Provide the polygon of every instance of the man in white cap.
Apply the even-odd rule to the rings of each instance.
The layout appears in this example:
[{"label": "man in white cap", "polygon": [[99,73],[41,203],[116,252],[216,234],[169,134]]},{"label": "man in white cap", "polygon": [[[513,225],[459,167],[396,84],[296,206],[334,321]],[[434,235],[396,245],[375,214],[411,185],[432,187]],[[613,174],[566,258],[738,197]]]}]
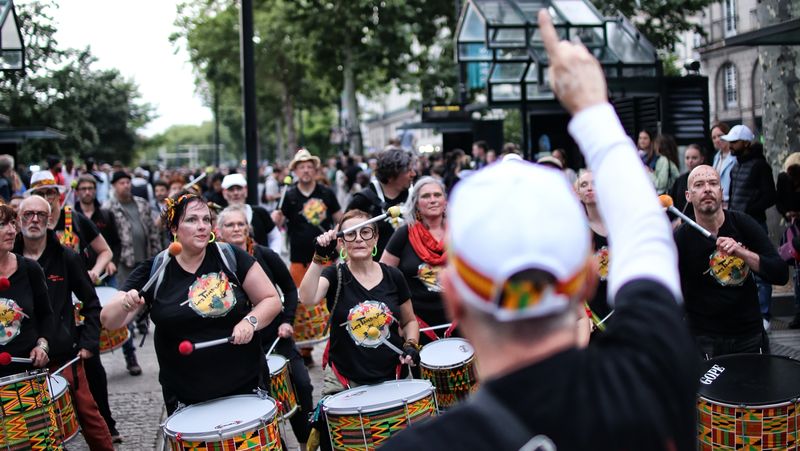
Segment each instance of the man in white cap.
[{"label": "man in white cap", "polygon": [[594,289],[596,277],[592,262],[589,229],[579,203],[562,173],[521,161],[502,162],[476,173],[456,186],[448,208],[448,266],[443,275],[445,306],[465,337],[474,345],[481,388],[469,401],[428,422],[419,423],[389,439],[383,450],[444,449],[496,450],[686,450],[695,448],[697,364],[692,341],[682,320],[676,253],[669,225],[635,150],[607,99],[607,90],[600,63],[581,45],[559,40],[549,15],[543,10],[539,16],[541,35],[550,58],[550,80],[561,103],[574,117],[568,127],[595,176],[597,197],[613,249],[608,288],[610,302],[616,307],[615,320],[603,336],[583,349],[576,347],[576,308]]},{"label": "man in white cap", "polygon": [[271,248],[274,252],[280,252],[281,242],[280,232],[273,221],[268,211],[262,207],[246,205],[247,189],[247,182],[244,176],[239,173],[232,173],[224,177],[221,184],[223,196],[229,206],[236,205],[240,205],[245,209],[247,220],[251,227],[253,238],[257,243]]},{"label": "man in white cap", "polygon": [[[775,204],[777,195],[772,170],[763,153],[763,148],[760,143],[753,144],[755,137],[751,130],[745,125],[736,125],[725,135],[720,138],[727,142],[731,153],[736,158],[736,162],[731,170],[728,210],[744,212],[750,216],[768,233],[768,229],[766,221],[766,210]],[[771,317],[770,312],[770,307],[772,295],[772,285],[756,275],[756,280],[758,287],[758,294],[764,329],[769,330]]]}]

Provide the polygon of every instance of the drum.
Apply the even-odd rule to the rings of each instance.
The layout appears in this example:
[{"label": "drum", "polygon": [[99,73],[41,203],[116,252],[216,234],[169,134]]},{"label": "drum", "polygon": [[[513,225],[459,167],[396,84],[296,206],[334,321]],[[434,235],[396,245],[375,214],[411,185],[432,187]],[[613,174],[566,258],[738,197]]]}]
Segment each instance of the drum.
[{"label": "drum", "polygon": [[272,398],[255,395],[237,395],[188,406],[172,414],[162,426],[162,431],[170,449],[176,451],[204,449],[213,450],[280,450],[281,446],[276,403]]},{"label": "drum", "polygon": [[798,397],[800,393],[800,362],[786,357],[755,354],[734,354],[720,357],[703,362],[702,375],[700,379],[697,407],[698,411],[698,449],[702,451],[719,450],[737,450],[798,449]]},{"label": "drum", "polygon": [[[110,331],[104,328],[101,328],[100,339],[100,354],[113,351],[119,348],[130,339],[130,333],[126,326],[121,328]],[[95,287],[101,306],[105,306],[119,290],[109,287]]]},{"label": "drum", "polygon": [[440,409],[450,408],[460,401],[467,398],[478,388],[473,347],[464,338],[444,338],[432,342],[424,346],[420,353],[420,373],[422,378],[431,381],[436,390],[436,397]]},{"label": "drum", "polygon": [[61,441],[65,443],[75,437],[78,433],[80,428],[69,390],[69,385],[66,379],[58,375],[55,375],[50,377],[51,391],[55,405],[57,424]]},{"label": "drum", "polygon": [[299,408],[295,391],[289,372],[288,360],[281,355],[272,354],[267,357],[267,361],[270,374],[270,394],[278,403],[278,409],[283,419],[287,419],[294,415]]},{"label": "drum", "polygon": [[326,398],[322,402],[327,421],[332,448],[338,450],[373,450],[379,447],[394,434],[419,421],[437,415],[437,410],[433,387],[429,381],[419,380],[397,380],[371,386],[362,386],[347,390]]},{"label": "drum", "polygon": [[57,426],[57,417],[49,390],[46,371],[35,371],[0,378],[0,439],[0,448],[13,450],[17,449],[34,450],[61,450],[61,446]]},{"label": "drum", "polygon": [[312,308],[307,307],[300,303],[297,305],[294,327],[295,341],[298,348],[308,347],[327,340],[329,336],[324,332],[329,319],[329,313],[324,299]]}]

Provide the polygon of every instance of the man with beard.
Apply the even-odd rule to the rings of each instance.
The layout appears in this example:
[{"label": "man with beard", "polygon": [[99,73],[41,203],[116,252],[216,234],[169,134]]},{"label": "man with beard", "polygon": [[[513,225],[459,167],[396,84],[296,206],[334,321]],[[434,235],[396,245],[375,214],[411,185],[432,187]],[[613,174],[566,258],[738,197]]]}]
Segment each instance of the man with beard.
[{"label": "man with beard", "polygon": [[697,223],[714,235],[715,240],[709,239],[688,224],[681,225],[674,234],[679,256],[679,269],[688,322],[702,356],[708,358],[731,353],[769,353],[768,337],[762,324],[755,278],[750,275],[751,271],[767,282],[782,285],[788,281],[788,267],[782,260],[764,231],[755,220],[745,213],[722,209],[723,194],[718,173],[711,166],[701,165],[690,172],[686,200],[692,205]]}]

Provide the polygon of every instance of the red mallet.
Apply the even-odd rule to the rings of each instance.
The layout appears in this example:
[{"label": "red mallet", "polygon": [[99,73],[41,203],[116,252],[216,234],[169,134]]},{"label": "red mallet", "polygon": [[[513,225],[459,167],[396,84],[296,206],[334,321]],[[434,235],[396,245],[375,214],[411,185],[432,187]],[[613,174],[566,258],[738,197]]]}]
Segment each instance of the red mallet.
[{"label": "red mallet", "polygon": [[10,288],[10,282],[8,278],[6,277],[0,277],[0,291],[4,291]]},{"label": "red mallet", "polygon": [[676,216],[680,217],[682,220],[697,230],[707,238],[716,241],[716,236],[704,228],[675,207],[673,200],[670,195],[665,194],[659,195],[659,200],[663,208]]},{"label": "red mallet", "polygon": [[32,359],[26,358],[12,357],[8,352],[2,352],[0,355],[0,365],[4,366],[8,365],[13,362],[16,363],[28,363],[28,364],[32,363]]},{"label": "red mallet", "polygon": [[226,343],[232,342],[233,338],[232,336],[203,342],[193,343],[187,340],[182,341],[179,345],[178,349],[180,354],[185,355],[190,355],[194,350],[206,348],[215,346],[220,345]]},{"label": "red mallet", "polygon": [[180,354],[184,355],[188,355],[192,353],[194,349],[194,345],[189,341],[187,340],[183,340],[179,345],[178,349]]}]

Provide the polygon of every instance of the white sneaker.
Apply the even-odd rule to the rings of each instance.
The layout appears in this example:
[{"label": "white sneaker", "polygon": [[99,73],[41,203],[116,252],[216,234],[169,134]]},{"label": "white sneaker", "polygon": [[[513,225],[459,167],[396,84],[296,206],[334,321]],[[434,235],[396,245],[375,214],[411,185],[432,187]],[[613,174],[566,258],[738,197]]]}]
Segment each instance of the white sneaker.
[{"label": "white sneaker", "polygon": [[768,332],[770,330],[771,326],[771,322],[768,320],[764,318],[762,320],[764,330]]}]

